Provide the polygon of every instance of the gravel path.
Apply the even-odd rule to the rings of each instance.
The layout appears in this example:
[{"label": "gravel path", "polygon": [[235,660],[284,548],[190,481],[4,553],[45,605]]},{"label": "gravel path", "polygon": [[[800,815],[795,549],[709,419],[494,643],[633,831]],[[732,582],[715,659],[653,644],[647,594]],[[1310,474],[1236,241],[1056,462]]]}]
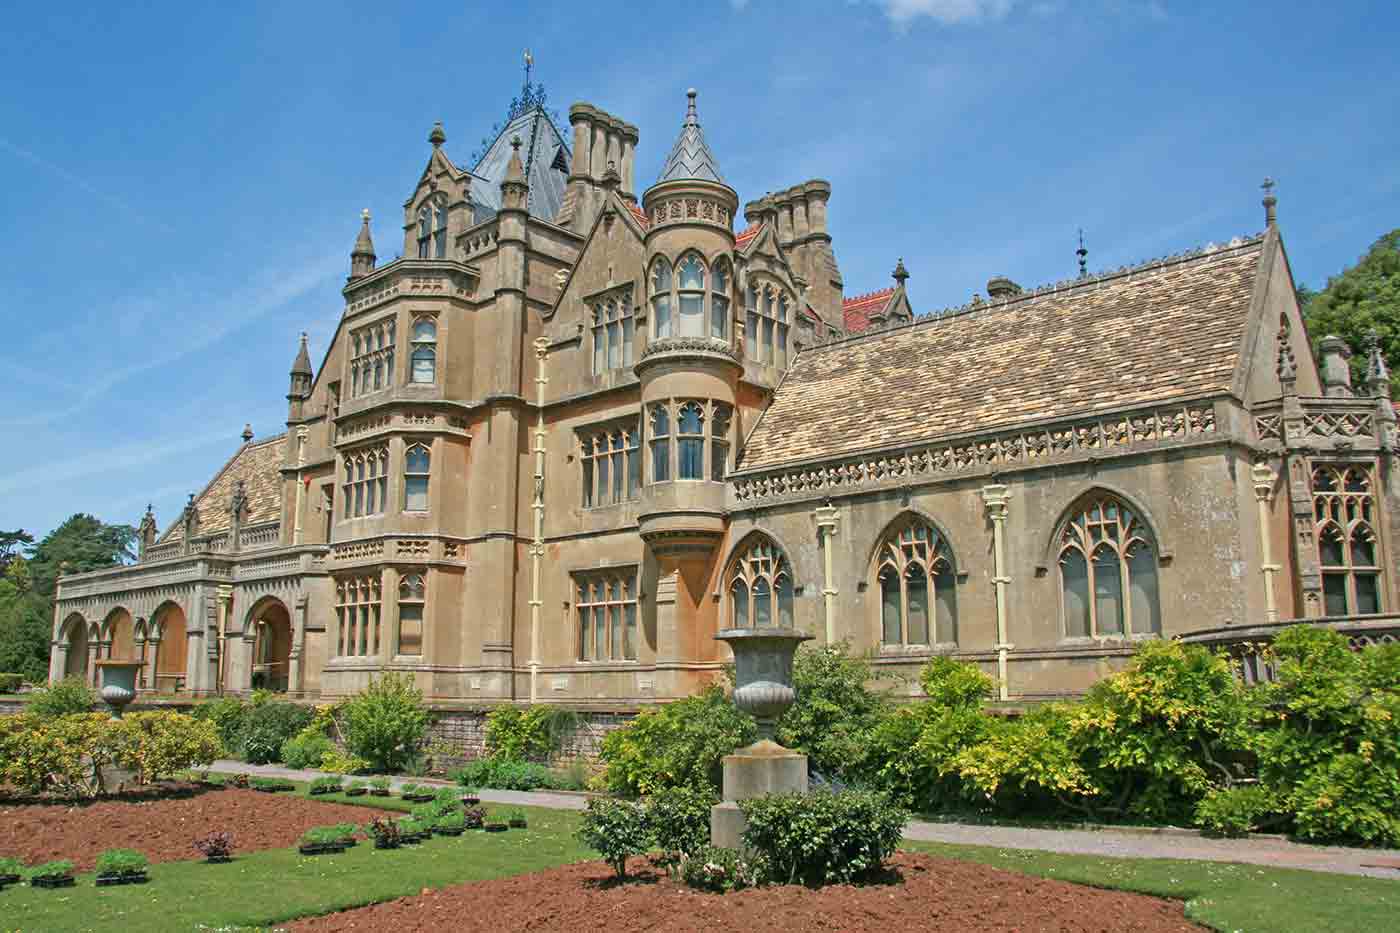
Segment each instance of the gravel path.
[{"label": "gravel path", "polygon": [[[1213,839],[1189,830],[1142,831],[1120,828],[1097,830],[1067,830],[916,821],[907,824],[905,836],[914,840],[1121,858],[1191,859],[1252,864],[1400,880],[1400,850],[1374,850],[1300,844],[1278,837],[1253,837],[1245,839]],[[484,803],[577,810],[586,808],[586,794],[537,791],[529,792],[483,789],[478,792]],[[289,778],[306,782],[325,774],[319,771],[290,769],[277,765],[253,765],[229,759],[215,762],[210,770]],[[419,778],[394,778],[393,787],[406,783],[449,783]]]}]

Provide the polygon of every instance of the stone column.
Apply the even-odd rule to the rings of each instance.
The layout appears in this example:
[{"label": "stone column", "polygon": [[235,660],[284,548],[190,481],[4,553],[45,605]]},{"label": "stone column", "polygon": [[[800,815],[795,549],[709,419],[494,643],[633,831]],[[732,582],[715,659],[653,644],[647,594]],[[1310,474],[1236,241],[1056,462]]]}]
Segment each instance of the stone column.
[{"label": "stone column", "polygon": [[836,640],[836,597],[839,591],[835,587],[833,567],[833,556],[834,538],[839,532],[839,509],[828,504],[816,509],[814,514],[823,551],[824,575],[822,592],[824,603],[826,645],[833,645]]},{"label": "stone column", "polygon": [[97,662],[102,658],[100,637],[96,639],[91,639],[88,643],[88,664],[86,674],[86,679],[89,685],[94,688],[99,687]]},{"label": "stone column", "polygon": [[[135,689],[139,690],[144,687],[146,670],[154,666],[154,659],[147,659],[147,649],[148,641],[145,634],[133,636],[133,647],[137,659],[142,662],[142,667],[135,676]],[[137,631],[145,632],[148,619],[140,617],[136,617],[133,622],[133,628]]]},{"label": "stone column", "polygon": [[1276,475],[1266,463],[1258,463],[1252,468],[1251,475],[1257,502],[1261,549],[1261,569],[1264,579],[1266,606],[1266,620],[1270,623],[1278,622],[1278,614],[1274,585],[1275,574],[1282,568],[1272,560],[1271,519],[1269,503]]},{"label": "stone column", "polygon": [[146,689],[153,692],[158,689],[158,680],[157,682],[159,649],[161,642],[161,637],[148,638],[148,643],[150,647],[150,662],[144,673]]},{"label": "stone column", "polygon": [[538,676],[540,664],[540,613],[542,602],[540,589],[541,563],[545,553],[544,532],[545,509],[544,490],[546,448],[545,443],[546,434],[544,416],[545,388],[549,381],[546,374],[546,364],[549,343],[546,337],[539,337],[533,344],[537,361],[537,417],[534,435],[534,459],[533,536],[530,549],[532,572],[530,607],[531,614],[529,670],[530,703],[538,703]]},{"label": "stone column", "polygon": [[60,639],[51,642],[49,673],[49,682],[52,683],[63,678],[66,672],[68,655],[70,647],[68,643]]},{"label": "stone column", "polygon": [[1004,484],[989,484],[981,488],[981,495],[993,524],[994,544],[994,576],[997,623],[997,640],[999,696],[1002,701],[1010,699],[1008,676],[1008,652],[1015,646],[1009,643],[1007,628],[1007,587],[1012,580],[1005,572],[1004,530],[1010,495],[1009,489]]},{"label": "stone column", "polygon": [[295,601],[292,641],[289,651],[288,674],[288,693],[299,696],[303,691],[302,682],[302,661],[304,650],[308,596],[302,592]]},{"label": "stone column", "polygon": [[297,473],[296,478],[296,491],[294,509],[293,544],[303,544],[303,515],[306,486],[302,474],[302,470],[306,461],[306,449],[308,434],[308,429],[303,426],[297,429],[296,436],[297,451],[296,456]]}]

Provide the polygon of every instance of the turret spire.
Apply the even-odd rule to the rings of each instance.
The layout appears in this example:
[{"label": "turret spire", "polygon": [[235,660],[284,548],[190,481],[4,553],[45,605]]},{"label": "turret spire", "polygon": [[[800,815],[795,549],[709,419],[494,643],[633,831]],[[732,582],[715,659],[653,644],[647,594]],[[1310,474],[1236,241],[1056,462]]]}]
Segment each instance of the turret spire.
[{"label": "turret spire", "polygon": [[1265,209],[1266,215],[1266,227],[1271,228],[1276,227],[1276,211],[1277,199],[1273,192],[1276,182],[1270,177],[1266,177],[1261,186],[1265,193],[1264,197],[1261,202]]},{"label": "turret spire", "polygon": [[351,269],[350,278],[354,279],[366,275],[375,268],[376,256],[370,230],[370,211],[366,208],[361,211],[362,223],[351,254]]},{"label": "turret spire", "polygon": [[910,276],[903,262],[902,257],[900,257],[895,268],[892,273],[892,275],[897,287],[901,289],[905,287],[905,282]]},{"label": "turret spire", "polygon": [[707,145],[699,123],[696,105],[697,90],[692,88],[687,91],[687,111],[680,134],[658,177],[658,183],[683,179],[687,180],[696,179],[724,184],[717,160]]}]

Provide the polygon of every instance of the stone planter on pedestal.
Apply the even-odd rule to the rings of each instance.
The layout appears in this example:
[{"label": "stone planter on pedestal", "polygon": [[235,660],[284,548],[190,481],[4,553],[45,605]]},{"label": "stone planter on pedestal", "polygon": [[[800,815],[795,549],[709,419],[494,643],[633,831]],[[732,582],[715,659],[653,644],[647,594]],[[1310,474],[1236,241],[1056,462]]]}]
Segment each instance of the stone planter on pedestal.
[{"label": "stone planter on pedestal", "polygon": [[797,698],[792,685],[793,656],[800,643],[813,637],[795,630],[763,627],[720,631],[716,638],[729,644],[735,657],[737,685],[734,694],[735,706],[756,717],[760,739],[723,759],[723,799],[711,812],[711,844],[727,848],[741,848],[746,821],[737,801],[768,794],[790,792],[805,793],[808,789],[807,757],[775,742],[775,723]]},{"label": "stone planter on pedestal", "polygon": [[124,708],[135,699],[137,692],[137,678],[143,663],[136,661],[124,661],[105,660],[97,662],[100,671],[101,681],[100,697],[112,710],[112,719],[120,719]]}]

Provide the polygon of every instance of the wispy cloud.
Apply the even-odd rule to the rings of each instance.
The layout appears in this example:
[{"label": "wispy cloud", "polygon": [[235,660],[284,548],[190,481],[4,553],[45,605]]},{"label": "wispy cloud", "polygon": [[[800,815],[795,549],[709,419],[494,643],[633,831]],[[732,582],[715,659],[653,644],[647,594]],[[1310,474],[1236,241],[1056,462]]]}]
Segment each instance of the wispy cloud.
[{"label": "wispy cloud", "polygon": [[0,494],[52,488],[56,483],[151,465],[175,455],[200,449],[215,443],[229,444],[229,432],[226,427],[195,433],[184,431],[162,441],[145,441],[112,448],[98,449],[68,457],[45,459],[42,465],[0,476]]},{"label": "wispy cloud", "polygon": [[[101,374],[84,386],[67,404],[54,405],[28,416],[0,422],[0,428],[30,427],[51,424],[71,416],[105,395],[117,385],[156,368],[168,366],[189,355],[214,345],[245,326],[315,290],[344,269],[344,256],[339,251],[305,262],[294,268],[268,276],[264,283],[233,294],[197,317],[180,313],[179,302],[161,298],[162,303],[172,312],[168,317],[173,327],[157,345],[164,348],[163,352],[138,357],[136,361],[121,365],[113,363],[87,366],[88,371]],[[138,299],[133,303],[138,307],[146,303]]]},{"label": "wispy cloud", "polygon": [[904,27],[916,20],[926,18],[947,25],[1004,18],[1013,8],[1016,0],[879,0],[888,18],[897,26]]},{"label": "wispy cloud", "polygon": [[168,225],[148,216],[127,202],[98,186],[93,184],[83,175],[73,172],[7,139],[0,137],[0,149],[32,165],[57,176],[72,186],[144,223],[151,224],[159,229],[170,231]]}]

